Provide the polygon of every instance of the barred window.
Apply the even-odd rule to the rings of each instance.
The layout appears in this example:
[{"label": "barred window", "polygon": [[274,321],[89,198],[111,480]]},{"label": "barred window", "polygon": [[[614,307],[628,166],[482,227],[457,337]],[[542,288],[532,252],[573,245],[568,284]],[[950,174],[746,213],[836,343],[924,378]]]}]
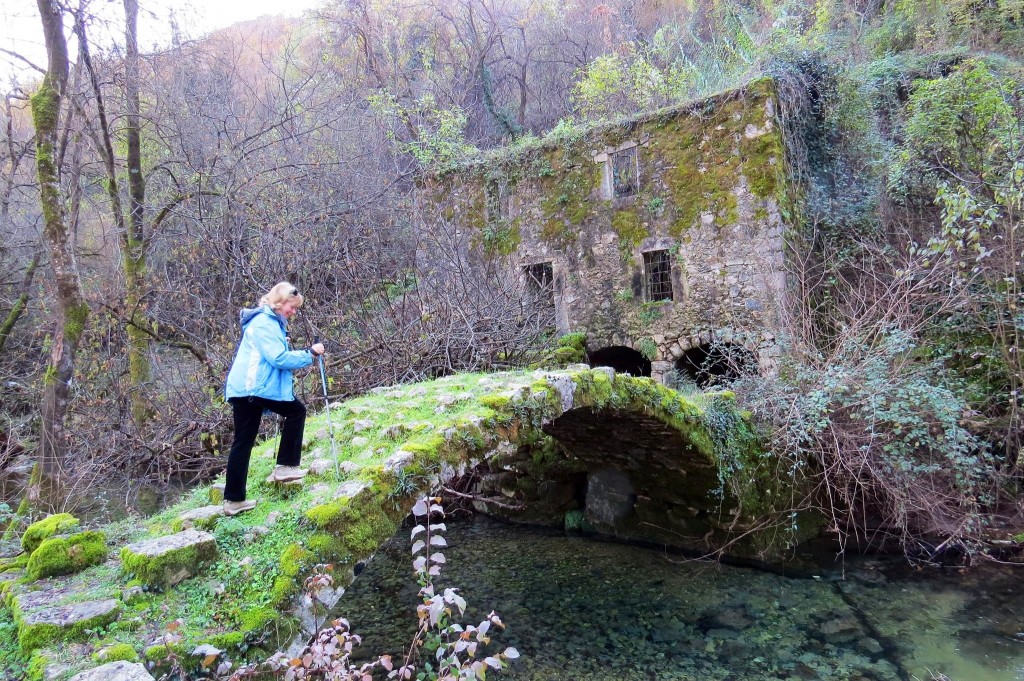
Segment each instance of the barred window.
[{"label": "barred window", "polygon": [[610,154],[610,158],[612,173],[612,184],[614,196],[619,197],[633,196],[639,189],[637,150],[636,146]]},{"label": "barred window", "polygon": [[647,300],[652,302],[657,301],[673,301],[673,296],[671,276],[671,258],[668,250],[658,250],[643,253]]}]

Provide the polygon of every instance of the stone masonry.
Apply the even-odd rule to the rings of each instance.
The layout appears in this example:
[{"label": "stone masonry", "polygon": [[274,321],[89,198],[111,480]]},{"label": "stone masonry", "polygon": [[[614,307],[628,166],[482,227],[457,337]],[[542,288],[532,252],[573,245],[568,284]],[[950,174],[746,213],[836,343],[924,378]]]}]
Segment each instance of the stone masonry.
[{"label": "stone masonry", "polygon": [[611,347],[633,349],[651,362],[653,376],[663,378],[689,349],[721,344],[741,348],[765,374],[774,371],[778,356],[777,337],[784,286],[783,233],[788,198],[783,144],[773,83],[766,79],[710,99],[598,129],[512,157],[495,158],[426,183],[428,222],[446,221],[470,235],[483,250],[523,276],[527,290],[552,298],[559,333],[586,332],[588,353]]}]

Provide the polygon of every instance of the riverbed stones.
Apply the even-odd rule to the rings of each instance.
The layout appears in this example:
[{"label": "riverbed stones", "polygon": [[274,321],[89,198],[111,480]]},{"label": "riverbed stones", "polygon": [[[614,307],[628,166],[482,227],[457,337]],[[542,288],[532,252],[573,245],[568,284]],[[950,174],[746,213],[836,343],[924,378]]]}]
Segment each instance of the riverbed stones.
[{"label": "riverbed stones", "polygon": [[820,629],[820,632],[824,640],[829,643],[843,643],[855,640],[863,636],[859,622],[853,617],[838,617],[823,623]]},{"label": "riverbed stones", "polygon": [[148,673],[142,664],[124,661],[118,661],[102,665],[75,675],[69,681],[153,681],[153,677]]},{"label": "riverbed stones", "polygon": [[216,539],[209,533],[192,529],[131,544],[121,550],[121,559],[125,570],[144,583],[159,588],[168,588],[197,573],[205,563],[213,559],[217,553]]}]

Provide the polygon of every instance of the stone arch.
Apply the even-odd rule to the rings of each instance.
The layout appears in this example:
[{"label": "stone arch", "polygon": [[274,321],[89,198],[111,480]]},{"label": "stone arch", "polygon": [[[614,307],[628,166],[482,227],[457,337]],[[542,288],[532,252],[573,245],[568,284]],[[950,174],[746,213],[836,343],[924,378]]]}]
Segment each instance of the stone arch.
[{"label": "stone arch", "polygon": [[588,353],[588,362],[592,367],[603,366],[611,367],[617,373],[625,373],[634,376],[651,377],[652,367],[651,361],[638,351],[625,345],[614,345],[604,347]]},{"label": "stone arch", "polygon": [[679,375],[687,377],[702,389],[737,379],[743,375],[758,372],[757,358],[750,350],[741,344],[727,343],[709,343],[686,349],[675,363],[675,368]]},{"label": "stone arch", "polygon": [[687,352],[702,347],[718,346],[735,348],[737,352],[745,352],[752,359],[754,367],[762,374],[772,373],[774,369],[774,360],[778,354],[778,349],[774,342],[774,337],[769,335],[763,338],[756,334],[741,332],[729,328],[715,329],[692,330],[688,333],[679,337],[674,341],[665,341],[665,358],[677,365]]}]

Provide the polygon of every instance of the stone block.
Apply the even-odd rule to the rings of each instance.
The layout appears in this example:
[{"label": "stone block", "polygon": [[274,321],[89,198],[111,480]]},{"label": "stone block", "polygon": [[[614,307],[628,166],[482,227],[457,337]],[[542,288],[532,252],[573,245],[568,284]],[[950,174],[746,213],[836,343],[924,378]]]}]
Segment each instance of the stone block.
[{"label": "stone block", "polygon": [[209,533],[196,530],[186,530],[175,534],[157,537],[128,545],[121,550],[121,557],[123,568],[145,584],[160,588],[168,588],[197,573],[203,566],[217,555],[216,539]]},{"label": "stone block", "polygon": [[216,519],[223,515],[223,502],[220,502],[188,511],[179,516],[172,524],[172,528],[176,531],[180,531],[193,528],[208,529],[212,528],[216,522]]},{"label": "stone block", "polygon": [[88,601],[66,605],[55,605],[46,602],[47,593],[43,592],[25,592],[14,597],[12,607],[18,630],[18,641],[22,651],[27,652],[59,642],[86,638],[88,630],[93,630],[111,623],[119,617],[122,605],[119,600],[111,599]]},{"label": "stone block", "polygon": [[209,500],[211,504],[221,504],[224,500],[224,495],[225,483],[217,483],[210,486],[208,496],[209,494]]},{"label": "stone block", "polygon": [[46,539],[34,550],[28,560],[27,569],[28,576],[36,580],[47,577],[72,574],[103,562],[108,557],[104,533],[96,531],[87,531],[64,537],[57,536]]},{"label": "stone block", "polygon": [[80,673],[72,677],[69,681],[153,681],[153,677],[148,673],[143,665],[139,663],[123,661],[109,663]]}]

